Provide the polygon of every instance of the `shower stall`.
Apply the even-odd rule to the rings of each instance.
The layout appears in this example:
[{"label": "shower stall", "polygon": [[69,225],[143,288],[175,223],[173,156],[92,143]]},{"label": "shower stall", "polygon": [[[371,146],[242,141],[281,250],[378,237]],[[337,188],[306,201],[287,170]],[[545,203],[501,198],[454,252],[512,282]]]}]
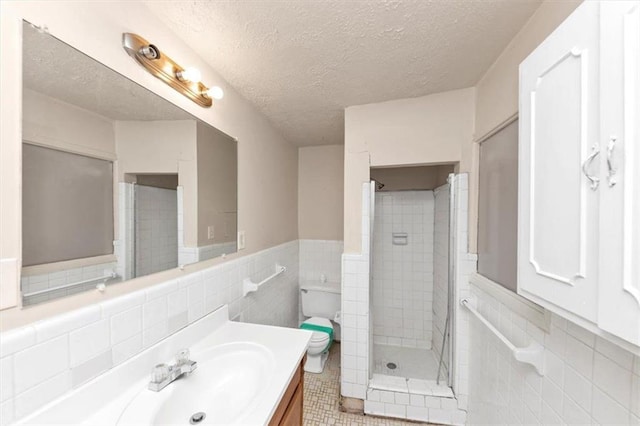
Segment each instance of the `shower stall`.
[{"label": "shower stall", "polygon": [[454,175],[441,174],[429,184],[413,185],[396,182],[391,186],[381,178],[375,178],[371,185],[370,217],[373,221],[371,228],[370,277],[371,289],[370,305],[372,333],[370,384],[372,388],[389,389],[395,383],[415,384],[433,390],[436,396],[451,396],[453,346],[450,334],[454,320],[452,306],[453,292],[452,271],[453,259],[451,238],[454,186],[450,184]]}]

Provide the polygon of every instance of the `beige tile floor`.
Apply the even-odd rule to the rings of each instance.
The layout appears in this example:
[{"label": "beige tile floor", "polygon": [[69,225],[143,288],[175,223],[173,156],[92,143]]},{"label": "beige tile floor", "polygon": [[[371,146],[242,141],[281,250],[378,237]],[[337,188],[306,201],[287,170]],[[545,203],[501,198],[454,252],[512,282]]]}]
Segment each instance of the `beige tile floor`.
[{"label": "beige tile floor", "polygon": [[336,343],[331,347],[329,357],[322,374],[305,373],[304,384],[304,409],[303,420],[305,426],[320,425],[364,425],[387,426],[415,425],[420,423],[344,413],[339,410],[340,362],[340,344]]}]

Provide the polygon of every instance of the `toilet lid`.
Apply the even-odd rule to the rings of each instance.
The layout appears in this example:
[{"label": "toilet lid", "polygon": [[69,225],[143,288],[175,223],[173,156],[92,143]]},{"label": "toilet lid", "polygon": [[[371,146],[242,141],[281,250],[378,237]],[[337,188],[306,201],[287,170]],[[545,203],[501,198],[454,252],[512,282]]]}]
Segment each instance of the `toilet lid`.
[{"label": "toilet lid", "polygon": [[329,340],[330,336],[327,333],[318,331],[314,331],[311,338],[311,342],[316,342],[316,343],[325,341]]}]

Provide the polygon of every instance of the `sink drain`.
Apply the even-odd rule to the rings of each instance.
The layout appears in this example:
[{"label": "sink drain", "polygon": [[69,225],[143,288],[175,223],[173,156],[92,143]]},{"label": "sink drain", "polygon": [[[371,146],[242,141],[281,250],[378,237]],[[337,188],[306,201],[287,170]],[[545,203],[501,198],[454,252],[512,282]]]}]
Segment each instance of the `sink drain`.
[{"label": "sink drain", "polygon": [[198,412],[198,413],[193,414],[190,419],[190,424],[194,425],[197,424],[198,424],[204,420],[206,416],[206,413],[202,412]]},{"label": "sink drain", "polygon": [[386,364],[387,368],[393,370],[397,368],[397,365],[395,363],[391,362],[390,362]]}]

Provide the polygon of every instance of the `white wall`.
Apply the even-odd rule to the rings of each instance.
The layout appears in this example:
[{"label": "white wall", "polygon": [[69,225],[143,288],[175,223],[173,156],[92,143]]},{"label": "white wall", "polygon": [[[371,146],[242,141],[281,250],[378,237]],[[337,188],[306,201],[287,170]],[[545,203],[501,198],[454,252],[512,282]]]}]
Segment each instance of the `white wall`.
[{"label": "white wall", "polygon": [[326,145],[328,146],[304,147],[299,148],[298,177],[298,196],[299,210],[298,219],[299,235],[301,239],[334,240],[343,240],[343,205],[344,147],[340,145]]},{"label": "white wall", "polygon": [[97,114],[29,89],[23,89],[22,140],[70,152],[114,160],[116,156],[116,147],[113,121]]},{"label": "white wall", "polygon": [[[0,207],[3,213],[0,219],[0,259],[15,259],[2,263],[0,290],[3,308],[17,301],[21,245],[20,239],[21,221],[20,195],[21,91],[21,28],[23,19],[38,25],[46,25],[51,34],[168,100],[200,119],[238,139],[239,175],[238,228],[246,232],[246,250],[232,257],[243,256],[285,242],[297,239],[297,196],[298,150],[281,136],[261,113],[234,90],[219,75],[151,14],[142,2],[127,2],[127,12],[108,1],[77,2],[73,1],[36,1],[32,2],[0,2],[0,36],[3,46],[0,50],[0,88],[1,96],[0,134],[2,141],[0,145]],[[132,31],[144,36],[181,63],[199,67],[205,83],[220,85],[225,91],[225,98],[210,109],[200,107],[145,71],[124,52],[120,43],[122,33]],[[215,259],[202,264],[188,266],[185,271],[173,270],[109,287],[104,294],[85,293],[26,310],[6,309],[0,312],[0,328],[4,330],[145,287],[169,279],[177,278],[220,262]]]},{"label": "white wall", "polygon": [[470,213],[469,217],[470,229],[470,239],[469,243],[471,252],[476,253],[477,237],[478,148],[476,142],[483,139],[494,130],[518,113],[518,94],[519,64],[580,4],[583,0],[569,0],[559,1],[545,0],[521,30],[512,40],[476,85],[475,124],[474,137],[463,148],[463,156],[469,164],[465,171],[471,172],[469,179],[470,185]]},{"label": "white wall", "polygon": [[[360,202],[362,183],[369,182],[370,167],[450,163],[457,163],[463,160],[462,147],[469,144],[472,139],[474,119],[475,89],[469,88],[421,97],[373,104],[348,107],[345,112],[344,229],[345,252],[356,253],[360,252],[361,207]],[[460,170],[465,171],[467,164],[460,164]]]},{"label": "white wall", "polygon": [[[398,346],[430,349],[432,344],[433,300],[434,200],[432,191],[398,191],[396,192],[377,192],[375,199],[375,215],[372,250],[373,274],[373,304],[373,335],[374,343]],[[407,245],[393,245],[392,233],[408,233]]]}]

